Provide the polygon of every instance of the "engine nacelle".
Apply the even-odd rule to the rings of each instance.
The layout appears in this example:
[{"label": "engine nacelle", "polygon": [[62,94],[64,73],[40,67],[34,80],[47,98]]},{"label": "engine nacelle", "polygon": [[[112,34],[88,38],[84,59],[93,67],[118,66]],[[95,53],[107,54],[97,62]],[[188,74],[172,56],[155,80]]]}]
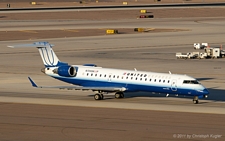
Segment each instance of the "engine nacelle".
[{"label": "engine nacelle", "polygon": [[56,73],[61,76],[68,77],[72,77],[76,76],[77,71],[75,70],[77,69],[71,66],[61,66],[59,67],[52,72]]}]

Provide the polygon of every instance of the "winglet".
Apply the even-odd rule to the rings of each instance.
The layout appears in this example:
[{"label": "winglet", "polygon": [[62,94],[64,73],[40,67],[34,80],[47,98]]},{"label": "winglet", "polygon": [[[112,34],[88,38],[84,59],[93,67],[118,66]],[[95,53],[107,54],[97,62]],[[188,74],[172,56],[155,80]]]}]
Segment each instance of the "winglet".
[{"label": "winglet", "polygon": [[28,78],[31,83],[33,87],[38,87],[33,80],[29,77]]}]

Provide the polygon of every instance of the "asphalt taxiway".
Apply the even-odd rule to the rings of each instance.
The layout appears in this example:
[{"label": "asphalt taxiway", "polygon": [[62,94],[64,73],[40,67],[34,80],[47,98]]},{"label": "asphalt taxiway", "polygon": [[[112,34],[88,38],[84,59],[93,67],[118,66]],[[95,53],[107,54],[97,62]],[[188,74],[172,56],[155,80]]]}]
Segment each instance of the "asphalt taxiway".
[{"label": "asphalt taxiway", "polygon": [[[0,41],[0,48],[1,52],[0,59],[0,103],[0,123],[1,127],[0,138],[4,140],[31,140],[33,139],[46,140],[148,140],[153,139],[157,141],[164,140],[188,140],[187,136],[190,135],[192,140],[215,140],[212,135],[222,135],[216,140],[224,140],[225,88],[225,59],[187,60],[176,59],[175,52],[189,52],[194,51],[193,47],[193,43],[208,42],[210,46],[218,46],[225,43],[223,36],[225,32],[224,30],[225,18],[222,17],[218,18],[208,17],[210,18],[186,18],[139,20],[133,19],[114,21],[90,21],[86,20],[82,21],[45,21],[35,23],[32,30],[39,28],[40,23],[44,29],[50,27],[57,29],[63,28],[70,22],[70,28],[82,28],[131,27],[187,29],[187,31],[175,32],[169,32],[130,34],[107,35],[84,37],[57,38],[10,41]],[[115,100],[113,95],[106,95],[106,99],[102,101],[95,101],[93,97],[93,92],[89,91],[75,91],[44,89],[38,89],[32,88],[27,78],[29,75],[39,85],[67,85],[45,75],[40,71],[43,66],[43,64],[37,49],[31,48],[25,48],[17,49],[7,48],[7,45],[30,43],[45,40],[55,45],[53,49],[61,61],[67,62],[70,64],[78,64],[93,63],[99,66],[104,67],[123,69],[136,69],[145,71],[168,72],[190,75],[198,79],[210,92],[208,99],[200,100],[200,104],[196,105],[192,104],[192,99],[187,97],[167,97],[163,94],[141,93],[126,93],[124,99]],[[34,23],[33,21],[26,21],[25,26],[17,27],[12,27],[16,30],[28,30],[29,26],[29,22]],[[11,28],[9,23],[9,27],[3,28]]]}]

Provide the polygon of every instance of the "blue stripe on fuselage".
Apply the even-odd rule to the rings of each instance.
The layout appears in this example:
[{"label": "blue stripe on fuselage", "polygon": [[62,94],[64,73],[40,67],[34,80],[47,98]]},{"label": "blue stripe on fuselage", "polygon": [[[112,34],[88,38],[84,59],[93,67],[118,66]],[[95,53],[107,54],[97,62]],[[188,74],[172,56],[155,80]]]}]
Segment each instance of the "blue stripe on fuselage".
[{"label": "blue stripe on fuselage", "polygon": [[126,92],[136,92],[140,91],[151,92],[163,93],[176,94],[182,95],[195,96],[202,95],[202,93],[199,93],[195,90],[186,88],[182,89],[181,88],[177,88],[177,91],[173,91],[172,92],[171,87],[167,87],[167,89],[164,88],[166,87],[158,86],[145,85],[139,84],[127,84],[123,83],[109,82],[105,81],[87,80],[71,78],[55,77],[51,76],[54,78],[71,84],[78,85],[86,87],[124,87],[127,89]]}]

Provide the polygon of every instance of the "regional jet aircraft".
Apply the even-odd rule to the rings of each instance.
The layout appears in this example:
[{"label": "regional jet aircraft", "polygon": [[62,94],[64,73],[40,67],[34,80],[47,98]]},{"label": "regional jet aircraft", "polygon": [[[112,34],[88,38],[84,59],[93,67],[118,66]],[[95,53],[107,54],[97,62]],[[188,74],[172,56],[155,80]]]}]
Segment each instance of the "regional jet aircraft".
[{"label": "regional jet aircraft", "polygon": [[91,90],[95,92],[94,99],[96,100],[100,100],[104,99],[104,94],[111,93],[115,93],[115,99],[124,98],[124,92],[138,92],[142,91],[145,92],[164,93],[168,96],[169,94],[180,95],[193,96],[193,103],[197,104],[199,98],[206,98],[209,93],[207,89],[202,85],[194,78],[186,75],[182,75],[167,73],[163,73],[149,72],[133,70],[126,70],[107,68],[98,67],[94,64],[74,65],[70,65],[66,63],[60,61],[52,49],[53,45],[47,42],[36,42],[32,44],[30,44],[7,46],[12,48],[23,47],[34,47],[38,48],[40,54],[43,62],[45,66],[42,70],[42,72],[54,78],[67,83],[72,84],[71,86],[39,86],[29,77],[28,77],[33,87],[40,88],[56,88],[63,89],[86,90]]}]

